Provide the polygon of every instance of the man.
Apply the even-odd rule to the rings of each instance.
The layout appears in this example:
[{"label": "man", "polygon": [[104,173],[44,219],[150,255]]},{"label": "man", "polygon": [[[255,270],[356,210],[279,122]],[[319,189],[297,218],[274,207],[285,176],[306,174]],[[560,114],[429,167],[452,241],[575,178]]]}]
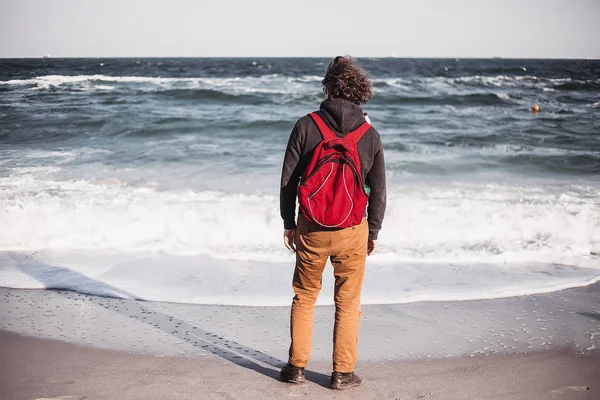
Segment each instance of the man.
[{"label": "man", "polygon": [[[344,389],[360,385],[362,381],[354,372],[357,356],[358,333],[361,313],[360,298],[366,259],[375,249],[386,206],[385,164],[381,140],[378,132],[367,123],[360,105],[369,101],[373,94],[372,85],[365,72],[357,66],[352,58],[338,56],[330,63],[322,83],[326,99],[321,105],[319,111],[298,120],[290,135],[283,164],[280,198],[281,215],[284,221],[284,243],[289,250],[297,254],[293,282],[294,296],[291,309],[291,343],[288,363],[281,371],[281,381],[292,383],[304,383],[304,370],[311,352],[314,306],[321,287],[322,274],[328,257],[333,265],[335,280],[335,321],[333,345],[333,372],[331,378],[331,389]],[[319,171],[306,170],[323,164],[313,159],[317,151],[352,151],[353,140],[360,164],[358,189],[348,191],[351,161],[338,161],[325,168],[326,174],[308,196],[300,199],[300,212],[297,226],[295,220],[296,198],[301,196],[301,188]],[[338,191],[325,196],[328,200],[344,197],[329,178],[334,168],[338,168],[336,173],[347,195],[356,197],[345,202],[355,209],[341,212],[342,216],[360,212],[356,225],[331,224],[318,222],[342,207],[309,203],[320,189]],[[358,196],[364,196],[367,216],[364,220],[365,210],[354,207],[361,202]],[[317,218],[312,209],[320,207],[321,217]],[[328,134],[331,145],[324,145]],[[349,160],[350,157],[338,155],[340,159]]]}]

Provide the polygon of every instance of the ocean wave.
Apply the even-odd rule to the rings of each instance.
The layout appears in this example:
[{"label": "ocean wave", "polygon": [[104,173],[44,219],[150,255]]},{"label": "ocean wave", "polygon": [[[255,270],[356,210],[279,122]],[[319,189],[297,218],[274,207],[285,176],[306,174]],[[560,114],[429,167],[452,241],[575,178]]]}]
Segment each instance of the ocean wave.
[{"label": "ocean wave", "polygon": [[396,142],[386,143],[386,166],[389,171],[406,172],[429,176],[458,176],[465,174],[492,172],[505,173],[509,171],[519,174],[528,174],[534,171],[539,172],[583,177],[584,176],[595,177],[600,171],[600,159],[595,151],[583,150],[573,150],[557,147],[551,147],[551,142],[556,143],[560,140],[566,143],[577,142],[577,137],[547,139],[547,147],[537,147],[533,145],[506,143],[506,139],[495,135],[485,135],[475,136],[457,135],[457,136],[428,140],[418,143],[402,143]]},{"label": "ocean wave", "polygon": [[[114,249],[132,251],[182,252],[245,260],[280,260],[286,256],[280,245],[281,222],[278,210],[278,197],[255,194],[232,194],[210,191],[159,191],[150,187],[136,187],[114,180],[110,182],[81,180],[57,181],[31,173],[0,178],[3,189],[0,199],[2,222],[0,229],[0,249],[9,250],[54,249]],[[469,186],[420,188],[396,186],[390,187],[385,229],[382,233],[382,250],[403,259],[424,260],[502,260],[509,255],[521,261],[534,261],[539,257],[551,254],[557,257],[587,254],[600,243],[600,214],[597,201],[600,193],[589,187],[565,189],[535,187]]]},{"label": "ocean wave", "polygon": [[251,93],[286,93],[285,86],[297,88],[304,84],[320,82],[321,78],[311,75],[306,75],[294,77],[288,77],[277,74],[273,74],[256,77],[252,76],[223,78],[217,77],[185,77],[181,78],[165,77],[123,76],[93,75],[49,75],[26,79],[20,79],[0,81],[0,86],[28,86],[34,89],[48,89],[58,87],[72,87],[78,85],[84,88],[91,89],[112,90],[116,88],[114,84],[139,84],[152,85],[147,90],[166,89],[198,89],[214,87],[227,88],[225,87],[236,88]]},{"label": "ocean wave", "polygon": [[[20,176],[37,172],[52,173],[60,170],[59,165],[75,161],[76,160],[80,162],[85,161],[94,160],[99,156],[106,156],[112,154],[112,151],[107,149],[86,147],[72,147],[63,149],[57,148],[52,150],[34,149],[0,149],[0,165],[6,164],[12,167],[8,170],[15,176]],[[15,168],[15,158],[17,158],[22,162],[39,164],[26,167]],[[47,165],[51,163],[54,165]]]},{"label": "ocean wave", "polygon": [[157,95],[162,98],[186,101],[204,101],[208,102],[217,101],[233,101],[237,103],[260,104],[266,102],[266,99],[264,99],[250,91],[243,92],[235,91],[231,93],[224,91],[213,89],[197,89],[168,89],[160,91],[157,91]]},{"label": "ocean wave", "polygon": [[292,102],[308,103],[312,104],[320,100],[320,78],[310,75],[291,77],[275,74],[256,77],[241,77],[219,78],[215,77],[175,78],[93,75],[65,76],[60,75],[44,76],[23,80],[0,81],[0,88],[12,87],[16,90],[33,90],[43,95],[47,93],[67,93],[76,92],[104,96],[103,105],[120,104],[134,98],[138,100],[149,96],[167,100],[195,102],[203,103],[222,102],[257,105],[274,102],[281,104]]},{"label": "ocean wave", "polygon": [[585,88],[596,89],[598,84],[600,84],[600,79],[594,80],[578,80],[567,77],[561,78],[553,78],[539,77],[532,75],[511,76],[509,75],[472,75],[474,76],[450,77],[406,77],[375,79],[373,80],[375,88],[384,88],[389,87],[408,90],[421,86],[435,88],[463,86],[485,88],[494,87],[519,88],[552,88],[564,86],[566,88],[578,87]]},{"label": "ocean wave", "polygon": [[[300,90],[305,84],[313,88],[319,84],[322,78],[314,75],[286,76],[278,74],[270,74],[259,76],[227,77],[180,77],[120,76],[98,75],[49,75],[26,79],[16,79],[0,81],[0,88],[6,90],[6,86],[28,86],[34,89],[46,89],[58,87],[78,86],[90,90],[115,90],[119,84],[147,84],[166,89],[177,88],[230,87],[244,88],[250,92],[267,93],[289,93],[291,89]],[[514,76],[507,75],[487,76],[474,75],[458,77],[416,77],[374,78],[373,82],[376,89],[392,88],[406,90],[412,90],[416,87],[422,86],[431,88],[447,86],[454,87],[461,85],[480,87],[543,87],[567,90],[597,90],[600,84],[600,79],[594,80],[580,80],[569,78],[547,78],[530,75]]]},{"label": "ocean wave", "polygon": [[571,152],[566,157],[563,151],[562,154],[538,154],[531,152],[528,154],[513,154],[504,160],[509,165],[515,165],[540,166],[549,171],[563,173],[568,172],[580,175],[587,175],[585,174],[595,175],[600,173],[600,155],[597,153],[577,153]]},{"label": "ocean wave", "polygon": [[[277,74],[259,76],[225,77],[186,77],[182,78],[166,77],[91,75],[47,75],[34,78],[0,81],[0,88],[18,91],[38,91],[40,95],[60,93],[89,93],[105,97],[104,105],[120,104],[124,99],[154,96],[167,100],[201,102],[226,102],[257,105],[270,103],[283,104],[293,103],[302,104],[317,104],[322,98],[320,77],[313,75],[301,75],[293,77]],[[373,79],[375,93],[372,104],[405,105],[456,105],[462,107],[496,105],[521,104],[523,97],[532,90],[542,90],[547,97],[554,91],[575,93],[579,91],[593,92],[600,89],[600,80],[576,80],[569,78],[542,78],[531,75],[515,76],[476,76],[457,77],[405,77]],[[570,97],[563,102],[589,102],[589,100]]]},{"label": "ocean wave", "polygon": [[587,81],[575,80],[555,85],[553,88],[557,90],[572,91],[600,91],[600,79],[595,81],[591,80]]},{"label": "ocean wave", "polygon": [[383,103],[387,104],[408,105],[439,105],[462,106],[483,106],[507,104],[511,99],[509,95],[504,93],[475,93],[471,94],[442,95],[426,96],[405,96],[383,95],[374,97],[371,104],[379,104]]}]

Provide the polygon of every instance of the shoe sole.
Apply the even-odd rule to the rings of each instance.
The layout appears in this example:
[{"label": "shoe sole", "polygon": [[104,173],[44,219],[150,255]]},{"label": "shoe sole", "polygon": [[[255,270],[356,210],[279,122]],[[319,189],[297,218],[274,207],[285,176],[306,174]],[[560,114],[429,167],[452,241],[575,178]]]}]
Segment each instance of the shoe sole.
[{"label": "shoe sole", "polygon": [[306,383],[306,380],[300,380],[302,381],[294,380],[283,380],[281,381],[285,383],[298,384],[302,384]]},{"label": "shoe sole", "polygon": [[357,382],[359,383],[354,383],[346,385],[331,385],[330,388],[334,390],[343,390],[359,386],[363,383],[361,382]]},{"label": "shoe sole", "polygon": [[296,379],[286,379],[280,375],[280,381],[285,383],[298,384],[302,384],[306,383],[306,379],[304,378]]}]

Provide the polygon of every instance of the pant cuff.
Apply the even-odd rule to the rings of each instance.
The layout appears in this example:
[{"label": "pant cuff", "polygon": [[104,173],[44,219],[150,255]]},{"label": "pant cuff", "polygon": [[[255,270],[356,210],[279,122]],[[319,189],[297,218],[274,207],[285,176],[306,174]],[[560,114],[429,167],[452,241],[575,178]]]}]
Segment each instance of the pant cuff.
[{"label": "pant cuff", "polygon": [[348,365],[343,366],[335,365],[334,363],[333,370],[335,372],[342,373],[346,373],[353,372],[354,370],[354,366],[346,366]]},{"label": "pant cuff", "polygon": [[296,362],[292,362],[292,360],[290,359],[288,359],[288,364],[289,364],[297,368],[306,368],[307,363]]}]

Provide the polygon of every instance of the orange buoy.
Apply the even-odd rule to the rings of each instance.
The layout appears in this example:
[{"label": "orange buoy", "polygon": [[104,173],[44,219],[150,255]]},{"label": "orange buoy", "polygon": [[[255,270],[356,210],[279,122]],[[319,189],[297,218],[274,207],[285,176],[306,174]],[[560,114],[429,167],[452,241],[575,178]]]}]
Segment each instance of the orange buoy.
[{"label": "orange buoy", "polygon": [[537,113],[538,112],[540,111],[540,108],[538,104],[534,104],[533,108],[532,106],[532,111]]}]

